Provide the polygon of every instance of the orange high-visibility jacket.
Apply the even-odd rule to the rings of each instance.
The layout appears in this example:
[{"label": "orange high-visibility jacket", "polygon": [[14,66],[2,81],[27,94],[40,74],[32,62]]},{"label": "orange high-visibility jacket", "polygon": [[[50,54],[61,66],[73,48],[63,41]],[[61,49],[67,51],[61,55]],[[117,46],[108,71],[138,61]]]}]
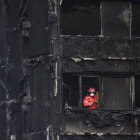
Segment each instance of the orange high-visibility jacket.
[{"label": "orange high-visibility jacket", "polygon": [[[95,109],[98,108],[97,101],[97,96],[95,94],[94,97],[92,97],[88,95],[87,97],[86,95],[83,101],[83,106],[87,108]],[[96,104],[95,105],[95,103],[96,103]]]}]

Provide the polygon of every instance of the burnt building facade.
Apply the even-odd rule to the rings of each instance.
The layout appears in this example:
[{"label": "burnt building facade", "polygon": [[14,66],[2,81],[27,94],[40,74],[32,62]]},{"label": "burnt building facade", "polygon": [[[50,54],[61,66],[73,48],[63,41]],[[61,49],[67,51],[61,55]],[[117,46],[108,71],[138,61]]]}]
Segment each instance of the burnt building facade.
[{"label": "burnt building facade", "polygon": [[[139,20],[139,1],[97,1],[89,0],[85,1],[80,0],[74,1],[64,0],[62,4],[62,42],[63,84],[63,107],[67,109],[63,119],[63,133],[71,135],[72,136],[64,136],[65,139],[113,139],[117,140],[120,139],[139,139],[139,91],[139,59],[138,61],[139,53],[139,36],[138,32]],[[94,86],[99,93],[99,109],[86,109],[82,104],[83,99],[87,93],[88,88]],[[82,135],[77,137],[74,135]]]},{"label": "burnt building facade", "polygon": [[[136,0],[117,0],[113,1],[103,0],[21,0],[0,0],[0,139],[3,140],[57,140],[109,140],[138,140],[140,137],[140,48],[140,1]],[[93,109],[83,107],[83,100],[87,93],[89,87],[94,87],[98,93],[98,108]]]}]

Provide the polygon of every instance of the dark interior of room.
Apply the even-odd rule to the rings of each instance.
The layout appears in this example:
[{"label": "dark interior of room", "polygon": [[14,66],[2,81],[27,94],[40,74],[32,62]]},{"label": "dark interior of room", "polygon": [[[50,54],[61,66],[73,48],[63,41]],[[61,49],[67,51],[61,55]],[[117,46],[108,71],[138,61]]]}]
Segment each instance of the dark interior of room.
[{"label": "dark interior of room", "polygon": [[62,20],[61,18],[62,26],[62,35],[82,35],[97,36],[101,34],[101,26],[100,9],[100,1],[98,0],[63,0],[62,7]]}]

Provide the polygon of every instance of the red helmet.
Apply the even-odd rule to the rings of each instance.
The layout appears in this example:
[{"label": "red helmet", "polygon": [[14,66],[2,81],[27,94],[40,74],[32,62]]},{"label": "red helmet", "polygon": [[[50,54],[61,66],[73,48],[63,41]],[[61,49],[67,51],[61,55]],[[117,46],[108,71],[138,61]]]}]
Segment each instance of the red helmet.
[{"label": "red helmet", "polygon": [[95,88],[94,87],[90,87],[88,91],[91,92],[95,92]]}]

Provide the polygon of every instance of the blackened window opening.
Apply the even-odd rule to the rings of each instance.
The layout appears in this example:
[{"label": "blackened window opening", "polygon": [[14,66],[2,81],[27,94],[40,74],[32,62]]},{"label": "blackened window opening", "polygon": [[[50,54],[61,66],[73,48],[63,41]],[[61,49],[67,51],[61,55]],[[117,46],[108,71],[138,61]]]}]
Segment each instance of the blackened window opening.
[{"label": "blackened window opening", "polygon": [[132,36],[135,37],[140,37],[140,2],[132,2]]},{"label": "blackened window opening", "polygon": [[136,76],[135,79],[135,106],[136,108],[140,108],[140,76]]},{"label": "blackened window opening", "polygon": [[63,74],[63,108],[68,108],[69,106],[74,107],[78,107],[79,103],[79,76],[77,76],[70,74]]},{"label": "blackened window opening", "polygon": [[100,1],[98,0],[63,0],[62,7],[62,35],[85,35],[96,36],[101,34],[101,26],[100,9]]},{"label": "blackened window opening", "polygon": [[118,37],[130,37],[130,10],[131,12],[130,6],[130,2],[126,1],[102,1],[102,26],[103,36]]}]

